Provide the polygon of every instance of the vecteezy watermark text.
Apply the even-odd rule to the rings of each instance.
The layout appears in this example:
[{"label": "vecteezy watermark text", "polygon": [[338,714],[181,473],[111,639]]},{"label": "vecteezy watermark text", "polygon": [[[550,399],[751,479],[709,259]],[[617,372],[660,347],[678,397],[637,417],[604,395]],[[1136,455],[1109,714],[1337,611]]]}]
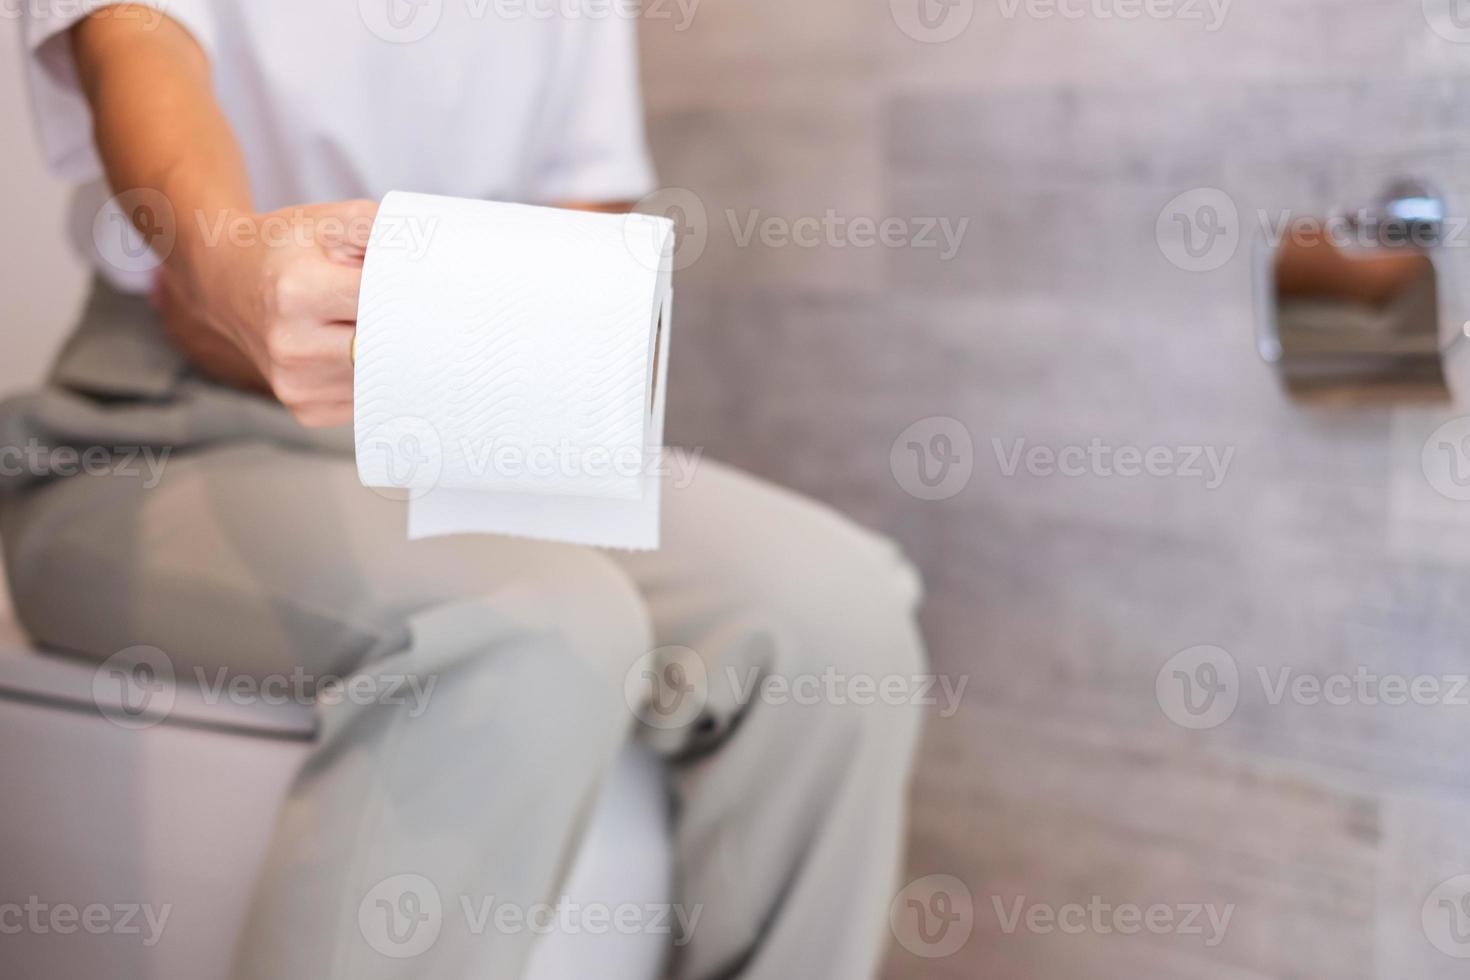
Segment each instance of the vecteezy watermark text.
[{"label": "vecteezy watermark text", "polygon": [[1169,263],[1190,272],[1211,272],[1224,266],[1235,256],[1247,233],[1253,230],[1267,246],[1274,249],[1286,244],[1301,248],[1323,247],[1344,250],[1395,248],[1409,250],[1470,248],[1470,216],[1459,214],[1439,214],[1430,219],[1408,215],[1386,214],[1375,208],[1339,211],[1324,217],[1297,214],[1288,209],[1259,209],[1244,215],[1230,194],[1215,187],[1196,187],[1174,196],[1158,213],[1155,229],[1156,243]]},{"label": "vecteezy watermark text", "polygon": [[958,709],[969,680],[969,675],[960,675],[957,680],[948,675],[924,674],[893,674],[880,676],[847,673],[830,666],[821,671],[789,675],[764,672],[753,666],[742,672],[726,667],[727,679],[737,704],[746,705],[753,701],[773,705],[793,704],[807,706],[816,704],[867,706],[873,705],[938,707],[939,718],[951,718]]},{"label": "vecteezy watermark text", "polygon": [[[314,674],[298,666],[289,671],[258,675],[232,674],[224,667],[212,669],[197,665],[192,668],[193,685],[207,704],[332,706],[338,704],[403,706],[409,718],[418,718],[427,711],[439,678],[435,674],[368,671],[350,675]],[[136,645],[119,651],[99,664],[92,677],[93,702],[102,716],[120,726],[131,730],[146,729],[162,722],[172,715],[180,686],[174,660],[158,647]]]},{"label": "vecteezy watermark text", "polygon": [[1071,478],[1090,476],[1132,478],[1142,477],[1200,479],[1208,490],[1217,489],[1224,481],[1235,452],[1234,447],[1219,448],[1204,445],[1153,446],[1144,448],[1128,445],[1113,447],[1095,437],[1086,445],[1074,444],[1055,447],[1044,445],[1027,445],[1025,438],[1017,438],[1008,445],[1001,438],[993,437],[992,449],[1001,474],[1006,477],[1015,476],[1023,467],[1030,476],[1047,477],[1055,475]]},{"label": "vecteezy watermark text", "polygon": [[364,26],[379,39],[396,44],[408,44],[422,40],[435,32],[449,13],[451,27],[458,29],[467,21],[477,22],[493,18],[502,21],[540,20],[579,21],[621,20],[675,21],[673,31],[687,31],[695,17],[700,0],[358,0],[359,13]]},{"label": "vecteezy watermark text", "polygon": [[424,257],[438,225],[438,219],[412,216],[367,216],[347,218],[334,215],[314,215],[301,208],[259,216],[233,215],[221,211],[209,212],[197,210],[195,216],[202,242],[207,247],[217,247],[223,242],[235,247],[277,247],[292,246],[304,248],[323,241],[367,241],[375,249],[404,250],[415,261]]},{"label": "vecteezy watermark text", "polygon": [[1308,708],[1470,708],[1470,673],[1402,673],[1377,671],[1361,664],[1348,671],[1321,673],[1300,670],[1290,665],[1258,665],[1253,672],[1242,672],[1234,656],[1218,646],[1200,645],[1173,654],[1156,675],[1156,697],[1165,717],[1181,727],[1198,730],[1219,727],[1233,716],[1252,679],[1258,687],[1258,702],[1272,709],[1287,705]]},{"label": "vecteezy watermark text", "polygon": [[1204,947],[1214,948],[1223,941],[1235,909],[1234,904],[1217,905],[1210,903],[1154,903],[1144,906],[1134,903],[1112,903],[1097,895],[1091,896],[1086,903],[1075,902],[1056,905],[1028,901],[1024,895],[1008,901],[992,895],[992,905],[1002,932],[1009,936],[1019,931],[1038,935],[1061,934],[1134,935],[1145,932],[1156,935],[1202,936]]},{"label": "vecteezy watermark text", "polygon": [[648,652],[626,671],[624,688],[627,705],[645,725],[665,732],[695,727],[706,720],[714,688],[738,712],[755,703],[773,706],[864,708],[879,706],[938,708],[939,717],[950,718],[958,711],[970,677],[923,673],[869,673],[844,671],[830,665],[820,670],[787,672],[728,665],[713,678],[701,654],[689,647],[669,645]]},{"label": "vecteezy watermark text", "polygon": [[[1134,902],[1114,902],[1096,894],[1083,901],[1056,903],[1034,901],[1023,895],[1006,896],[992,894],[989,905],[1001,934],[1063,935],[1163,935],[1198,937],[1206,948],[1215,948],[1224,941],[1235,911],[1235,905],[1197,902],[1139,904]],[[953,875],[935,874],[914,880],[904,887],[890,904],[889,923],[900,944],[911,953],[926,959],[953,956],[967,945],[983,909],[966,883]]]},{"label": "vecteezy watermark text", "polygon": [[289,672],[257,677],[230,673],[225,667],[217,668],[212,674],[201,667],[194,667],[195,679],[206,703],[333,705],[345,703],[359,705],[376,704],[407,707],[407,717],[418,718],[425,712],[438,680],[437,675],[367,672],[344,677],[339,675],[314,675],[298,667]]},{"label": "vecteezy watermark text", "polygon": [[422,874],[402,873],[380,880],[365,893],[357,908],[360,933],[374,951],[393,959],[407,959],[423,954],[435,945],[452,911],[457,912],[465,931],[476,937],[492,933],[503,935],[667,935],[672,946],[684,946],[691,940],[703,913],[703,906],[672,903],[621,903],[577,902],[564,895],[553,902],[522,903],[490,895],[459,894],[451,905],[432,880]]},{"label": "vecteezy watermark text", "polygon": [[747,248],[754,240],[767,248],[841,248],[939,249],[939,261],[949,261],[958,253],[970,222],[970,218],[928,217],[898,217],[845,216],[830,207],[821,215],[790,217],[766,214],[757,208],[748,210],[742,217],[735,209],[726,209],[725,216],[736,247]]},{"label": "vecteezy watermark text", "polygon": [[157,906],[146,903],[106,903],[96,902],[80,905],[64,902],[49,902],[36,895],[29,895],[24,902],[0,902],[0,935],[73,935],[79,933],[95,935],[137,936],[142,946],[151,948],[161,940],[172,910],[172,904]]},{"label": "vecteezy watermark text", "polygon": [[29,16],[38,19],[49,17],[57,21],[74,22],[84,18],[114,18],[118,20],[138,20],[143,31],[155,30],[165,20],[165,12],[146,4],[134,3],[122,4],[115,0],[0,0],[0,20],[14,20]]},{"label": "vecteezy watermark text", "polygon": [[127,478],[142,478],[144,488],[151,489],[159,485],[172,447],[132,446],[105,446],[97,445],[81,447],[68,445],[47,446],[32,436],[23,446],[12,445],[0,446],[0,476],[68,477],[83,474],[93,476],[113,476]]},{"label": "vecteezy watermark text", "polygon": [[1208,33],[1222,28],[1233,0],[996,0],[1002,18],[1012,20],[1020,16],[1035,20],[1096,20],[1101,21],[1170,20],[1184,22],[1200,22]]},{"label": "vecteezy watermark text", "polygon": [[378,493],[405,491],[417,497],[440,486],[491,485],[501,481],[523,487],[569,480],[625,482],[640,478],[656,478],[679,490],[692,484],[702,459],[703,448],[633,445],[582,445],[563,438],[554,444],[467,437],[446,441],[435,424],[420,417],[403,415],[362,423],[357,443],[358,464],[369,467],[367,485]]}]

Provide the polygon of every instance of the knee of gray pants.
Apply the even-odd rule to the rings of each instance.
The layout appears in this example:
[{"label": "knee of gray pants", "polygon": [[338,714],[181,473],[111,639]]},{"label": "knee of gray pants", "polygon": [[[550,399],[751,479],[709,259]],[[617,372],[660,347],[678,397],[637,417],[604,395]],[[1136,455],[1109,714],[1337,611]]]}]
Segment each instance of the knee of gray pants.
[{"label": "knee of gray pants", "polygon": [[464,596],[449,589],[445,600],[406,617],[413,647],[447,652],[448,657],[474,656],[488,635],[531,634],[579,663],[591,678],[621,690],[630,667],[653,646],[653,627],[643,598],[625,571],[603,554],[589,549],[565,548],[555,560],[533,570],[524,568],[507,585],[483,595]]},{"label": "knee of gray pants", "polygon": [[[947,703],[963,692],[925,673],[928,668],[913,615],[921,589],[917,573],[894,544],[830,512],[815,507],[790,525],[787,541],[799,558],[750,555],[733,559],[762,565],[759,575],[737,568],[730,577],[743,583],[736,601],[689,633],[689,646],[659,647],[647,672],[653,693],[670,707],[661,714],[656,703],[640,711],[640,738],[663,754],[689,759],[716,748],[751,712],[790,714],[786,723],[811,736],[832,728],[858,738],[866,731],[892,732],[915,724],[904,707]],[[676,698],[681,689],[691,696]]]},{"label": "knee of gray pants", "polygon": [[[568,549],[563,559],[494,591],[450,597],[410,613],[378,612],[384,628],[377,645],[394,644],[351,668],[355,674],[408,672],[423,688],[440,690],[452,701],[482,704],[534,728],[546,725],[575,726],[606,733],[630,728],[635,717],[625,697],[625,676],[632,665],[653,643],[649,617],[641,597],[621,569],[597,552]],[[514,697],[513,706],[499,699]],[[328,734],[344,722],[334,722]]]}]

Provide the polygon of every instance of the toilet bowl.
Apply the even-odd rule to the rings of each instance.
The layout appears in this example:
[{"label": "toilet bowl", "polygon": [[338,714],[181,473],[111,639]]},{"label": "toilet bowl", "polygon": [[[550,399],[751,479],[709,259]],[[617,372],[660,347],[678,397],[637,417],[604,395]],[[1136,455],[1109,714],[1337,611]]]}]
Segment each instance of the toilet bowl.
[{"label": "toilet bowl", "polygon": [[[277,811],[315,733],[313,713],[302,705],[209,703],[199,692],[180,684],[164,720],[132,727],[91,663],[38,651],[27,642],[0,605],[0,974],[17,977],[108,978],[112,980],[224,980]],[[665,789],[658,763],[640,749],[626,749],[603,788],[560,896],[577,908],[667,907],[672,895],[672,856]],[[672,937],[663,929],[576,928],[539,928],[527,976],[531,980],[652,980],[659,975]],[[458,902],[444,900],[444,914],[458,914]]]}]

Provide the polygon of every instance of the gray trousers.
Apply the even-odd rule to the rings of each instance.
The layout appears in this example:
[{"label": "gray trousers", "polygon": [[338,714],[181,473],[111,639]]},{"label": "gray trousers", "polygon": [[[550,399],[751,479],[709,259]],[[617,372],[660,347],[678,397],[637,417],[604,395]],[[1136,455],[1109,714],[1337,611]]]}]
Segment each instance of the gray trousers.
[{"label": "gray trousers", "polygon": [[[665,491],[662,550],[624,554],[482,535],[406,541],[404,506],[357,484],[349,432],[302,430],[278,404],[197,378],[159,336],[148,305],[99,285],[47,388],[0,405],[0,446],[28,447],[30,463],[0,480],[0,536],[18,617],[38,643],[98,660],[140,643],[160,648],[182,672],[223,670],[245,678],[340,678],[403,693],[403,677],[434,685],[419,714],[396,698],[336,698],[318,705],[322,731],[282,810],[236,964],[237,979],[514,978],[522,972],[534,934],[471,929],[448,914],[433,947],[407,959],[384,955],[359,928],[359,904],[382,881],[408,872],[430,880],[441,896],[488,896],[523,908],[555,899],[591,801],[626,738],[645,736],[667,757],[675,816],[679,904],[700,917],[672,960],[672,977],[859,980],[877,972],[901,850],[905,791],[920,709],[871,692],[925,669],[913,618],[918,579],[892,545],[818,505],[707,460]],[[122,464],[134,446],[170,453],[158,472]],[[108,472],[76,463],[86,449],[118,454]]]}]

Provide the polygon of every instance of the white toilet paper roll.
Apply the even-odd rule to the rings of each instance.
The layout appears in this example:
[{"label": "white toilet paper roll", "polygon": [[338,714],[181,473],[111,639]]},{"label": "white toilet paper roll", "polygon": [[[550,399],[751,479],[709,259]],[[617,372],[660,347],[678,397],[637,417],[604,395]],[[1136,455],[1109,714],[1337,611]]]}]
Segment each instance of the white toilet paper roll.
[{"label": "white toilet paper roll", "polygon": [[657,546],[660,459],[671,308],[672,222],[647,215],[611,215],[394,192],[381,203],[365,262],[357,328],[354,423],[359,477],[365,486],[409,492],[409,537],[468,532],[500,533],[617,547],[644,548]]}]

